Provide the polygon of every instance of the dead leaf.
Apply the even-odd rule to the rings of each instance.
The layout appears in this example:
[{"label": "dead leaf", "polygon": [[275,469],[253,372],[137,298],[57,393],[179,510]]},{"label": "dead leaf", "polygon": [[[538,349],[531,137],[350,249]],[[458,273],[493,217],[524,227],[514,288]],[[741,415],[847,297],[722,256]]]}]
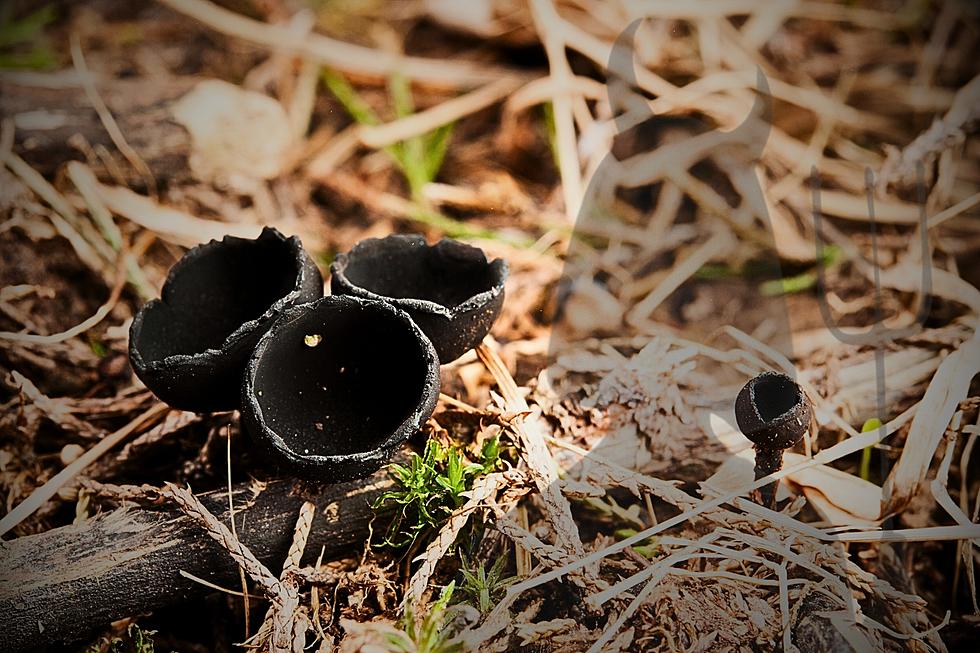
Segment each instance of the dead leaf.
[{"label": "dead leaf", "polygon": [[212,179],[216,177],[243,177],[247,179],[268,179],[277,176],[283,168],[289,150],[294,142],[287,113],[277,101],[260,93],[245,90],[235,85],[219,80],[207,80],[201,82],[172,106],[171,110],[174,117],[191,135],[193,149],[190,159],[191,168],[201,179]]}]

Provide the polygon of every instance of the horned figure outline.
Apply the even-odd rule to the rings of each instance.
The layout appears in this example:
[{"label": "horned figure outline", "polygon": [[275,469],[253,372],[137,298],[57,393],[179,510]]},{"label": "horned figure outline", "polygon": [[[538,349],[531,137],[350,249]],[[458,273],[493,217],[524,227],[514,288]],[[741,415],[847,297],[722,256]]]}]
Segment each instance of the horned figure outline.
[{"label": "horned figure outline", "polygon": [[[653,313],[636,315],[642,299],[632,304],[619,301],[625,293],[608,304],[594,303],[585,312],[586,329],[578,327],[574,313],[579,294],[597,288],[596,294],[616,292],[618,280],[605,278],[601,259],[628,256],[594,240],[597,234],[608,237],[601,227],[616,220],[615,202],[619,191],[641,189],[662,194],[669,183],[682,195],[690,195],[690,188],[681,184],[701,172],[693,168],[703,161],[714,168],[719,166],[714,156],[737,154],[737,165],[748,169],[761,159],[773,129],[773,102],[769,81],[760,67],[756,67],[752,102],[744,118],[727,131],[711,125],[705,120],[654,113],[645,94],[637,91],[645,71],[635,61],[635,41],[643,19],[637,19],[621,32],[613,45],[608,64],[607,96],[617,136],[641,143],[635,152],[617,158],[616,141],[595,167],[579,209],[558,287],[548,360],[557,363],[561,354],[600,334],[604,336],[644,332],[642,322]],[[667,428],[655,440],[656,416],[652,418],[655,427],[647,431],[635,407],[624,419],[636,421],[634,436],[620,439],[617,431],[610,427],[565,474],[568,479],[589,478],[594,458],[603,461],[594,466],[598,474],[607,461],[640,473],[640,458],[663,455],[665,462],[689,459],[690,447],[704,446],[719,437],[695,424],[682,425],[691,435]],[[752,228],[738,232],[730,223],[717,230],[730,233],[734,241],[725,252],[745,245],[749,257],[765,257],[765,278],[784,279],[760,177],[748,170],[751,182],[737,190],[741,205],[725,207],[733,214],[740,210]],[[789,310],[784,297],[765,297],[759,284],[750,279],[739,279],[741,296],[736,303],[743,302],[753,310],[740,312],[735,318],[741,330],[752,333],[766,321],[771,326],[770,335],[756,338],[771,346],[777,337],[785,340],[780,352],[792,359],[792,343]],[[698,123],[692,130],[661,148],[650,150],[638,134],[643,128],[681,120]],[[628,257],[643,262],[630,270],[633,281],[657,264],[654,254],[664,254],[662,244],[640,239]],[[655,346],[652,341],[629,361],[656,370],[658,356],[675,356],[678,350],[668,351],[673,345]],[[706,100],[711,120],[730,124],[735,120],[726,100]],[[689,230],[697,240],[708,241],[717,234],[698,220],[700,228]],[[622,546],[643,542],[644,530],[618,542]],[[741,237],[750,230],[760,235],[750,243]],[[622,313],[612,316],[601,313],[608,308]],[[567,545],[556,534],[556,547]],[[714,298],[720,302],[729,300],[723,293]],[[602,383],[590,400],[602,394]],[[557,388],[559,376],[548,382]],[[658,523],[654,517],[652,529],[670,521]],[[746,461],[747,473],[752,474],[751,462]],[[681,152],[676,160],[667,152]],[[720,403],[735,397],[718,398]],[[728,216],[706,218],[721,220]],[[571,549],[567,555],[578,557]]]},{"label": "horned figure outline", "polygon": [[[641,149],[620,160],[610,149],[595,167],[583,197],[566,255],[564,267],[559,284],[555,309],[552,353],[563,340],[568,301],[576,289],[597,283],[593,270],[596,256],[584,242],[597,233],[606,233],[610,215],[615,214],[617,191],[647,191],[660,184],[661,188],[689,175],[688,168],[726,148],[738,148],[740,156],[752,163],[760,158],[771,134],[773,105],[768,80],[761,67],[757,67],[753,103],[743,120],[730,130],[714,128],[684,137],[684,147],[695,155],[675,161],[666,160],[659,148]],[[616,129],[615,136],[620,137],[656,119],[666,122],[696,121],[694,119],[654,113],[648,100],[633,90],[640,85],[634,58],[634,40],[644,19],[636,19],[620,34],[613,45],[608,65],[609,79],[607,83],[608,102]],[[766,298],[765,303],[768,317],[782,323],[775,331],[788,335],[788,314],[782,301]],[[622,317],[628,325],[635,327],[643,324],[654,307],[640,302]],[[761,184],[753,183],[746,188],[743,202],[751,206],[765,206]],[[781,278],[778,259],[767,260],[768,276]],[[769,215],[760,216],[766,225],[762,232],[771,238],[772,230],[768,224]],[[775,242],[759,238],[766,249],[775,252]],[[659,243],[646,242],[651,251],[660,247]],[[582,328],[583,336],[595,335]]]},{"label": "horned figure outline", "polygon": [[[629,332],[651,334],[631,319],[635,312],[622,310],[631,304],[617,300],[608,304],[592,303],[585,323],[593,329],[577,328],[572,314],[579,287],[598,287],[609,296],[617,289],[618,279],[604,277],[607,273],[601,264],[603,257],[640,259],[647,267],[641,272],[630,268],[632,274],[645,274],[656,261],[649,253],[661,245],[642,240],[630,245],[636,248],[626,255],[595,240],[596,233],[615,241],[599,227],[617,217],[614,206],[618,191],[660,185],[659,194],[670,183],[683,195],[690,195],[690,187],[682,187],[680,180],[693,178],[698,172],[692,168],[703,160],[716,167],[715,155],[728,155],[727,148],[737,149],[737,165],[747,168],[761,159],[773,129],[773,101],[767,76],[757,67],[751,107],[745,117],[728,131],[697,121],[700,128],[684,135],[677,148],[667,143],[664,152],[684,152],[678,159],[642,147],[625,157],[617,157],[611,148],[594,168],[575,223],[558,288],[548,359],[557,363],[560,354],[573,349],[567,346],[599,336],[618,335]],[[647,455],[659,445],[668,448],[663,457],[666,462],[688,460],[690,449],[669,451],[671,446],[690,447],[706,446],[716,435],[696,424],[690,425],[694,440],[679,430],[663,429],[667,435],[655,440],[649,437],[635,407],[628,407],[625,419],[636,421],[633,436],[619,439],[617,430],[608,427],[565,475],[567,479],[589,478],[592,466],[599,472],[610,462],[633,471],[644,472],[625,460],[637,450],[645,448]],[[607,95],[617,137],[631,136],[626,132],[652,124],[656,128],[675,117],[655,113],[643,92],[636,92],[645,71],[635,63],[634,45],[643,19],[632,22],[615,40],[608,64]],[[784,280],[761,179],[749,170],[752,183],[737,189],[741,205],[724,207],[734,213],[740,210],[763,240],[750,243],[737,239],[744,234],[728,224],[723,231],[731,231],[737,243],[745,244],[749,256],[766,257],[766,278]],[[773,327],[771,332],[786,339],[784,348],[773,347],[792,360],[792,344],[789,310],[785,298],[764,296],[761,285],[749,279],[739,279],[744,294],[737,299],[753,309],[737,316],[742,331],[755,333],[743,323],[768,321]],[[676,355],[668,346],[652,347],[653,341],[627,362],[656,369],[658,357]],[[649,535],[664,531],[674,518],[659,522],[654,514],[651,525],[617,542],[617,548],[644,543]],[[710,118],[718,122],[734,123],[732,112],[718,100],[707,100],[703,106],[711,107]],[[581,557],[556,533],[554,544],[571,558]],[[706,240],[716,235],[701,222],[691,238]],[[623,312],[614,319],[597,321],[606,306]],[[706,492],[701,505],[709,505],[719,499]],[[752,474],[752,462],[745,461],[745,472]],[[602,393],[601,383],[589,400]],[[606,643],[601,639],[591,650],[597,650]],[[772,346],[763,334],[755,338]],[[561,377],[548,381],[556,388]],[[715,299],[719,302],[729,299],[722,294]],[[659,262],[664,267],[672,267],[673,263]],[[673,470],[667,468],[666,475],[670,478]],[[652,356],[643,357],[652,348]],[[641,377],[644,369],[635,370]]]},{"label": "horned figure outline", "polygon": [[[874,173],[870,167],[865,168],[865,189],[871,245],[871,274],[874,286],[874,313],[872,325],[865,332],[847,332],[835,320],[827,295],[826,262],[828,257],[824,256],[823,219],[821,196],[821,179],[816,167],[811,168],[811,188],[816,249],[818,302],[824,324],[834,338],[843,343],[854,346],[874,346],[876,393],[876,418],[884,423],[887,412],[887,391],[885,361],[885,348],[887,344],[915,335],[923,329],[931,309],[933,297],[931,292],[932,282],[925,190],[923,163],[917,165],[916,197],[919,208],[919,219],[917,230],[920,241],[921,278],[919,292],[922,296],[919,306],[911,326],[899,328],[886,327],[882,295],[881,268],[879,264],[878,231],[874,202],[876,185]],[[880,470],[882,479],[887,475],[886,459],[880,456]],[[877,427],[879,439],[884,436],[885,423]],[[884,509],[886,498],[882,496],[882,505]]]}]

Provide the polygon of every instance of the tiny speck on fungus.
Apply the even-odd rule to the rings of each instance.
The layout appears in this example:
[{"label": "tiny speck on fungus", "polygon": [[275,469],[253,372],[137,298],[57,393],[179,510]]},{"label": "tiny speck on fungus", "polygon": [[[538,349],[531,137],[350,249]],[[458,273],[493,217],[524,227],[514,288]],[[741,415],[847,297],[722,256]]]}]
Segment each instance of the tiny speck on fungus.
[{"label": "tiny speck on fungus", "polygon": [[312,348],[318,346],[322,340],[322,336],[319,334],[308,334],[304,336],[304,344],[307,346]]}]

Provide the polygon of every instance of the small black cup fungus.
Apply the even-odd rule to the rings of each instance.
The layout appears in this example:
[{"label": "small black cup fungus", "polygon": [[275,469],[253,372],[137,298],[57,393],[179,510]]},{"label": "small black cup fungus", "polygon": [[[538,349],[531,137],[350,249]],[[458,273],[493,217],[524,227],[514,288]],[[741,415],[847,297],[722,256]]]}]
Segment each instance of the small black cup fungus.
[{"label": "small black cup fungus", "polygon": [[[755,476],[757,480],[778,471],[782,466],[783,451],[795,445],[802,439],[810,425],[812,410],[810,401],[800,386],[791,377],[775,372],[765,372],[751,379],[741,390],[736,398],[735,409],[736,420],[741,431],[754,445],[756,455]],[[762,504],[774,509],[776,484],[772,483],[759,489]]]},{"label": "small black cup fungus", "polygon": [[328,296],[307,305],[290,308],[259,342],[246,368],[242,402],[242,421],[255,443],[285,470],[307,478],[336,482],[367,476],[387,462],[397,447],[420,428],[434,410],[439,390],[439,362],[432,343],[406,313],[384,302],[348,296]]},{"label": "small black cup fungus", "polygon": [[319,271],[297,237],[287,238],[275,229],[265,228],[255,240],[229,236],[191,249],[171,269],[162,290],[162,297],[145,304],[134,318],[130,331],[129,354],[134,372],[159,399],[176,408],[200,413],[236,409],[240,406],[242,376],[255,344],[286,308],[323,297],[323,281]]},{"label": "small black cup fungus", "polygon": [[802,389],[791,377],[775,372],[765,372],[753,378],[742,388],[737,397],[735,411],[738,425],[743,434],[757,446],[773,449],[787,449],[798,443],[807,431],[811,416],[811,404]]},{"label": "small black cup fungus", "polygon": [[432,342],[442,363],[448,363],[479,344],[487,334],[500,312],[504,299],[504,284],[508,270],[506,262],[500,258],[489,262],[482,250],[454,240],[444,239],[430,247],[420,235],[393,235],[383,238],[362,240],[348,253],[338,255],[331,266],[331,290],[334,295],[347,295],[385,301],[407,312]]}]

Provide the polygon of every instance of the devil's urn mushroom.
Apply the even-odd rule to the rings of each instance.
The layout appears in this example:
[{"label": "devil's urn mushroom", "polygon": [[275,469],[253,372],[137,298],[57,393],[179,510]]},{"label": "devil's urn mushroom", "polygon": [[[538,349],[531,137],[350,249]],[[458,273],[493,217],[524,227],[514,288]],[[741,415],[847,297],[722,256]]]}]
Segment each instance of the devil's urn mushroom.
[{"label": "devil's urn mushroom", "polygon": [[242,420],[251,437],[284,471],[309,478],[334,482],[364,477],[381,467],[408,437],[417,431],[433,412],[439,391],[439,362],[432,344],[406,313],[386,303],[347,296],[328,296],[309,304],[290,308],[259,342],[246,370],[242,402]]},{"label": "devil's urn mushroom", "polygon": [[[812,412],[811,403],[802,389],[791,377],[775,372],[766,372],[751,379],[740,391],[735,401],[735,414],[738,425],[743,434],[753,443],[756,455],[755,476],[757,480],[781,469],[784,450],[796,445],[803,437],[810,424]],[[776,482],[759,489],[762,504],[771,508],[775,507]]]},{"label": "devil's urn mushroom", "polygon": [[490,330],[500,311],[504,300],[504,284],[508,271],[506,262],[500,258],[489,262],[481,249],[453,240],[444,239],[430,247],[420,235],[393,235],[384,238],[362,240],[348,253],[338,255],[331,267],[331,290],[334,295],[349,295],[385,301],[407,312],[432,341],[442,364],[451,362],[480,343]]},{"label": "devil's urn mushroom", "polygon": [[156,396],[173,407],[194,412],[206,412],[237,409],[240,403],[242,375],[248,359],[256,343],[287,307],[317,299],[323,295],[323,281],[319,271],[297,237],[287,238],[273,228],[265,228],[255,240],[229,236],[191,249],[170,270],[160,298],[146,303],[134,318],[130,331],[129,354],[134,372]]}]

